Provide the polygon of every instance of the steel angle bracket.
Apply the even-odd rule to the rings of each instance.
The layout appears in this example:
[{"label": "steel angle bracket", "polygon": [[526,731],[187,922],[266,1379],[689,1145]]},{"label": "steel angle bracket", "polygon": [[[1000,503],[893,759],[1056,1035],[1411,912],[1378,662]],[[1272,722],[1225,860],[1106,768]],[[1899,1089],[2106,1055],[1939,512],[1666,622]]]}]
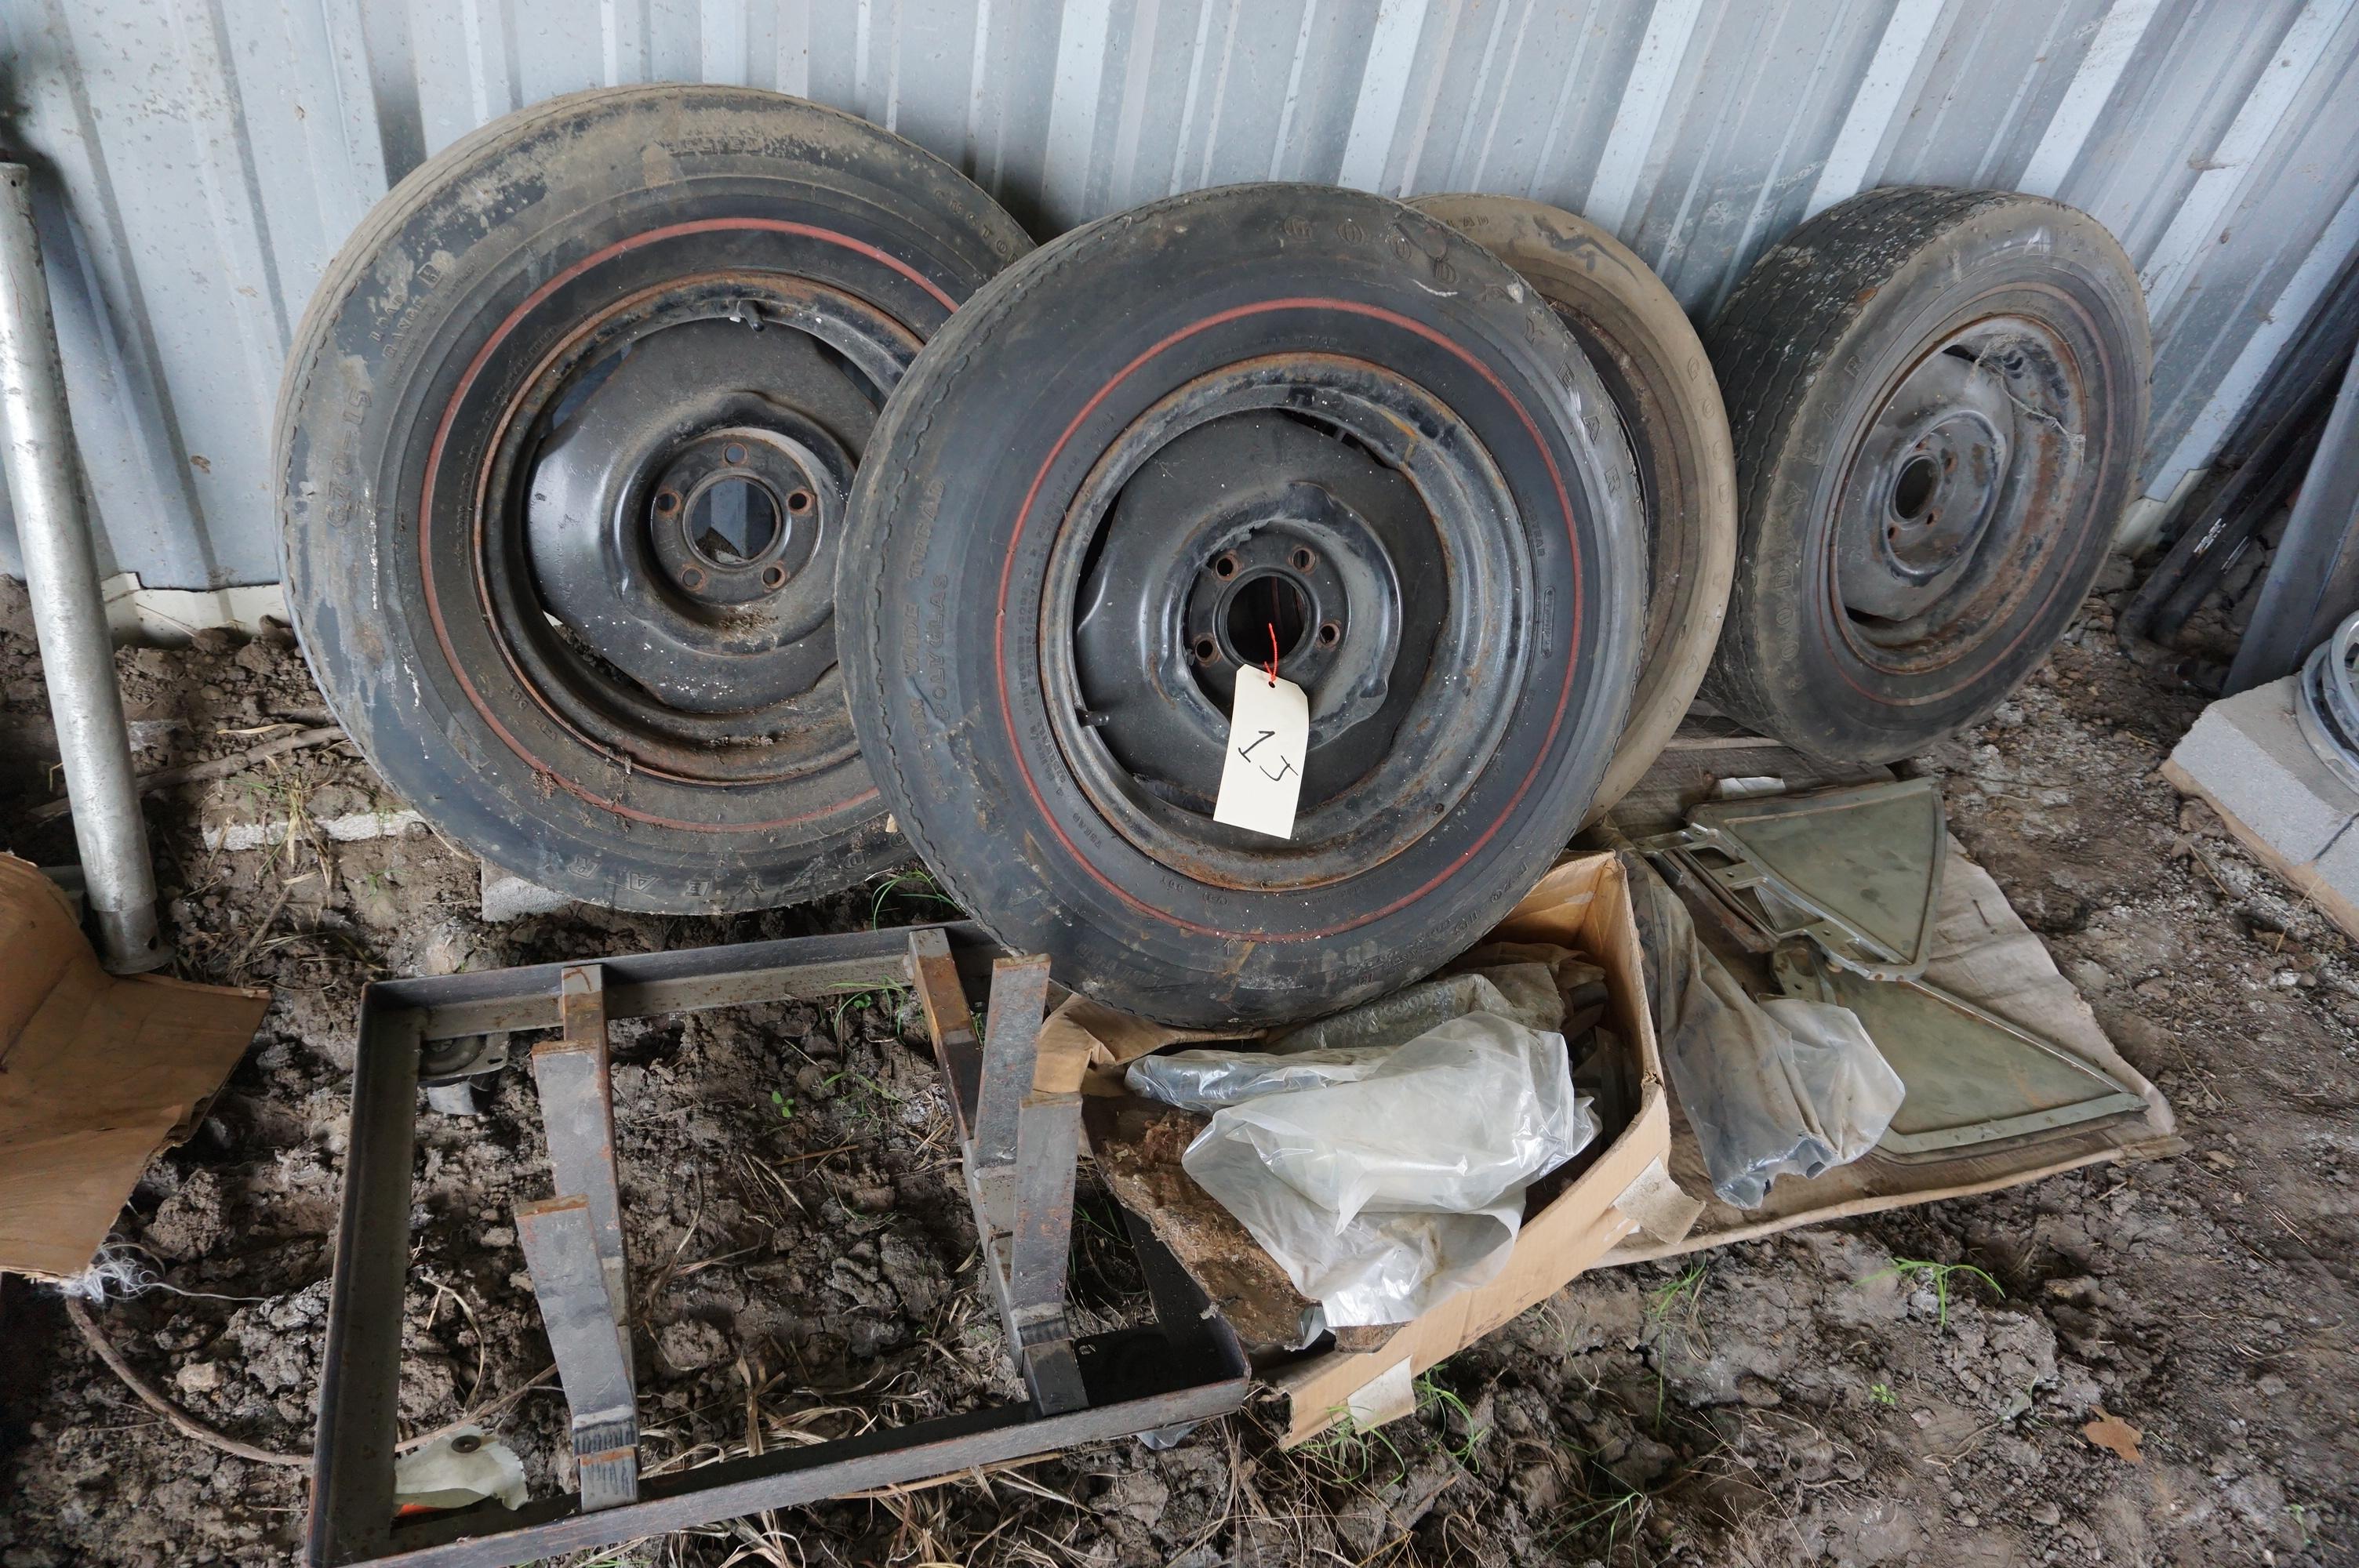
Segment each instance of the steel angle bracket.
[{"label": "steel angle bracket", "polygon": [[1948,839],[1944,810],[1937,782],[1928,777],[1800,794],[1707,803],[1693,808],[1683,829],[1642,840],[1637,849],[1669,861],[1716,895],[1716,902],[1758,934],[1765,951],[1795,937],[1810,937],[1843,968],[1879,980],[1920,976],[1930,957]]},{"label": "steel angle bracket", "polygon": [[[858,1491],[913,1483],[1094,1441],[1159,1432],[1236,1410],[1248,1392],[1248,1368],[1234,1337],[1196,1283],[1140,1224],[1131,1227],[1158,1322],[1092,1336],[1074,1333],[1062,1299],[1079,1108],[1032,1085],[1031,1067],[1048,979],[1038,960],[1003,964],[992,985],[989,1038],[976,1041],[971,1004],[1005,953],[975,926],[954,925],[802,938],[376,983],[364,989],[320,1396],[305,1559],[314,1568],[381,1563],[498,1568]],[[603,1044],[608,1021],[789,1000],[818,1001],[889,984],[920,991],[957,1107],[980,1233],[999,1239],[987,1277],[1032,1397],[1023,1402],[650,1476],[637,1473],[630,1345],[621,1324],[623,1257]],[[562,1031],[535,1053],[557,1195],[519,1214],[519,1227],[572,1413],[585,1494],[538,1498],[514,1511],[491,1499],[461,1509],[395,1517],[394,1465],[420,1069],[506,1049],[508,1034]]]},{"label": "steel angle bracket", "polygon": [[2144,1099],[2085,1059],[1924,979],[1878,980],[1839,968],[1809,945],[1797,942],[1780,949],[1772,961],[1773,973],[1785,995],[1850,1008],[1905,1086],[1904,1098],[1877,1149],[1903,1161],[1949,1158],[2004,1141],[2029,1141],[2146,1109]]}]

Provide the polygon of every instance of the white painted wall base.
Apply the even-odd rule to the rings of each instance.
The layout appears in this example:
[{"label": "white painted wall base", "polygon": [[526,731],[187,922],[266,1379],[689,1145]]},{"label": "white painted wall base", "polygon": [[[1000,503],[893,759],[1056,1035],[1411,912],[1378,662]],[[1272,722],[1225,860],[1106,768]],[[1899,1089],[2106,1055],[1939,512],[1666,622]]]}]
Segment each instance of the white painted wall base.
[{"label": "white painted wall base", "polygon": [[2187,470],[2167,497],[2137,496],[2125,510],[2113,542],[2115,552],[2135,557],[2158,536],[2166,523],[2209,472],[2208,467]]},{"label": "white painted wall base", "polygon": [[186,643],[197,631],[212,628],[234,628],[248,632],[260,631],[265,617],[288,622],[282,586],[272,583],[208,590],[150,589],[143,587],[136,573],[122,573],[102,583],[111,631],[118,643],[144,643],[168,646]]}]

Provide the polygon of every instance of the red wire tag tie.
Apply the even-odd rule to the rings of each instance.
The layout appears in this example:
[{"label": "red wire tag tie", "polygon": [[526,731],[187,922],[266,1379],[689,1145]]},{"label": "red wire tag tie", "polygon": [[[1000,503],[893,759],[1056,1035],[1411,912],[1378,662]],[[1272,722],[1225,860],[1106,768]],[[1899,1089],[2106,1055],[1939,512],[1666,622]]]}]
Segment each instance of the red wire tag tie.
[{"label": "red wire tag tie", "polygon": [[1272,654],[1266,667],[1269,687],[1274,687],[1277,683],[1279,659],[1277,640],[1274,622],[1268,624],[1272,651]]}]

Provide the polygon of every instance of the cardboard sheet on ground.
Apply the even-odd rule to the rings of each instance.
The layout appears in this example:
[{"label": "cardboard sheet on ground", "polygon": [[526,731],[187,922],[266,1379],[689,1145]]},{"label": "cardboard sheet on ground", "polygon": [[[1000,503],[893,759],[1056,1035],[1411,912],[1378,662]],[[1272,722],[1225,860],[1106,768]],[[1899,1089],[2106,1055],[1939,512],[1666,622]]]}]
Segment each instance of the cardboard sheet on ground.
[{"label": "cardboard sheet on ground", "polygon": [[48,1278],[68,1277],[88,1266],[155,1151],[193,1130],[212,1098],[248,1045],[268,1003],[266,990],[201,986],[161,977],[114,978],[102,969],[62,893],[34,865],[0,854],[0,1268]]},{"label": "cardboard sheet on ground", "polygon": [[[1993,879],[1951,838],[1935,909],[1935,933],[1925,979],[2073,1054],[2128,1087],[2144,1105],[2143,1112],[2055,1136],[1988,1146],[1948,1159],[1896,1160],[1878,1152],[1811,1179],[1780,1178],[1758,1209],[1744,1210],[1710,1198],[1712,1189],[1695,1138],[1672,1101],[1670,1172],[1684,1191],[1709,1199],[1692,1229],[1674,1242],[1631,1235],[1603,1259],[1608,1265],[1655,1259],[1756,1238],[1792,1227],[2011,1186],[2092,1163],[2169,1153],[2181,1147],[2170,1108],[2159,1091],[2123,1059],[2072,983],[2061,975],[2045,946],[2013,910]],[[1777,776],[1797,791],[1890,776],[1878,768],[1829,775],[1795,752],[1766,744],[1688,735],[1608,819],[1611,831],[1633,839],[1668,830],[1723,776]],[[1698,933],[1756,996],[1778,994],[1766,960],[1728,942],[1700,912]]]}]

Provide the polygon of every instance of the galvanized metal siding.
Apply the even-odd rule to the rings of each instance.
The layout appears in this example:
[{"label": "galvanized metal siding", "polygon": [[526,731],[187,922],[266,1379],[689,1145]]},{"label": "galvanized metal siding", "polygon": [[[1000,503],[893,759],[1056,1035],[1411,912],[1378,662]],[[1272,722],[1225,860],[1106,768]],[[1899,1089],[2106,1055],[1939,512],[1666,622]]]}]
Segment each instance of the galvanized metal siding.
[{"label": "galvanized metal siding", "polygon": [[[1394,194],[1468,188],[1525,194],[1585,211],[1629,239],[1699,316],[1713,310],[1754,256],[1810,214],[1865,187],[1907,182],[2008,186],[2052,194],[2093,211],[2119,234],[2147,281],[2159,356],[2140,524],[2204,462],[2310,306],[2359,248],[2359,17],[2351,0],[0,0],[0,129],[41,172],[41,207],[84,461],[114,559],[157,587],[210,587],[276,577],[266,445],[280,363],[310,290],[336,248],[391,181],[478,124],[544,97],[596,83],[656,80],[724,81],[811,95],[906,134],[969,171],[1040,235],[1164,193],[1246,178],[1334,180]],[[0,569],[14,568],[13,540],[0,517]]]}]

